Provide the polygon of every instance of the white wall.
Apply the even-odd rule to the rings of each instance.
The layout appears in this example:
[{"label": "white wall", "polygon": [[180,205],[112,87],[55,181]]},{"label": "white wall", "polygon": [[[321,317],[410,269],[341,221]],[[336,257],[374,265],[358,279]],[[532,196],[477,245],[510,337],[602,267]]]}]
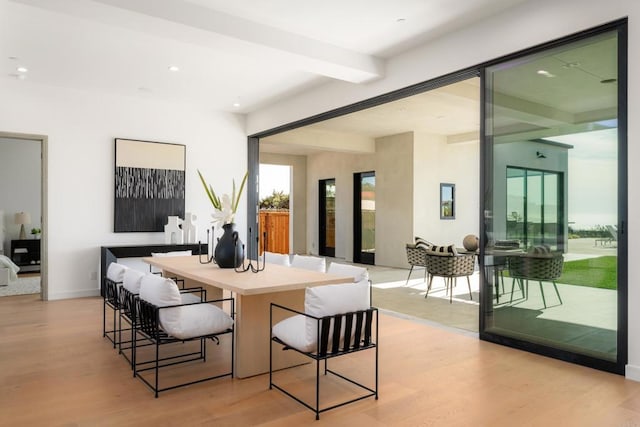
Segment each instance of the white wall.
[{"label": "white wall", "polygon": [[24,225],[28,240],[33,237],[29,231],[35,227],[40,228],[41,200],[41,150],[40,141],[5,138],[0,138],[0,211],[5,211],[0,221],[4,220],[5,233],[0,232],[0,249],[3,248],[5,255],[10,256],[10,241],[19,238],[20,226],[14,223],[15,213],[23,211],[29,213],[32,221],[30,225]]},{"label": "white wall", "polygon": [[[628,94],[628,117],[632,118],[628,127],[628,165],[640,164],[640,145],[632,143],[640,132],[640,122],[632,119],[640,115],[640,55],[635,54],[640,44],[640,3],[636,0],[530,0],[496,15],[399,56],[387,62],[384,79],[361,85],[352,85],[337,81],[315,88],[249,115],[246,130],[251,134],[379,95],[456,71],[530,47],[624,17],[629,17]],[[628,271],[629,291],[628,324],[629,346],[627,376],[640,381],[640,270],[634,268],[634,260],[640,258],[640,246],[630,245],[628,253],[630,267]],[[640,188],[629,185],[628,218],[640,217]],[[640,227],[632,221],[627,228],[629,242],[640,240]],[[640,181],[640,169],[629,167],[628,182],[632,183]]]},{"label": "white wall", "polygon": [[[472,142],[448,144],[446,137],[422,132],[415,132],[414,159],[414,235],[422,237],[437,245],[455,245],[462,248],[462,239],[469,234],[479,235],[479,146],[478,142]],[[455,183],[455,219],[440,220],[440,183]]]},{"label": "white wall", "polygon": [[414,222],[413,210],[414,135],[413,131],[400,134],[388,136],[376,139],[376,211],[375,234],[376,244],[375,265],[401,267],[407,266],[407,260],[405,246],[407,242],[411,242]]},{"label": "white wall", "polygon": [[[3,101],[0,105],[0,131],[48,135],[48,223],[49,299],[98,295],[99,281],[91,279],[91,274],[98,271],[100,245],[162,243],[164,238],[162,233],[113,233],[114,189],[114,138],[118,137],[185,144],[187,168],[186,185],[186,211],[197,213],[200,236],[205,239],[212,209],[196,174],[199,168],[219,193],[230,193],[232,177],[239,183],[247,167],[247,146],[243,119],[238,116],[195,109],[184,105],[155,102],[143,99],[91,94],[83,92],[56,88],[46,88],[4,79],[0,83]],[[242,240],[246,239],[246,192],[236,221]]]},{"label": "white wall", "polygon": [[353,261],[353,173],[375,170],[375,154],[349,154],[333,152],[325,152],[308,156],[307,165],[308,176],[307,181],[307,252],[314,254],[318,254],[318,180],[336,178],[336,247],[335,256],[349,261]]}]

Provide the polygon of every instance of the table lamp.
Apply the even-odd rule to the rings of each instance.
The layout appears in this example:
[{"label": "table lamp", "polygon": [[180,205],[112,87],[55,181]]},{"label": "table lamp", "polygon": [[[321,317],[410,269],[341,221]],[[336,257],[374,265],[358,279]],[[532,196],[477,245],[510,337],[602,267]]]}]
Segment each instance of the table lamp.
[{"label": "table lamp", "polygon": [[26,239],[25,224],[30,224],[31,222],[30,214],[25,212],[19,212],[15,214],[15,218],[14,220],[15,224],[20,225],[21,225],[20,233],[19,235],[19,239],[22,240]]}]

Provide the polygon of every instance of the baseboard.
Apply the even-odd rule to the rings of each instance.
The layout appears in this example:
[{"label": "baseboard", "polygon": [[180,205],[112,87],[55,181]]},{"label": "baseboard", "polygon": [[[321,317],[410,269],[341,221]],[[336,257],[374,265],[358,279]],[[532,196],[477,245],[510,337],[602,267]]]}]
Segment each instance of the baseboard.
[{"label": "baseboard", "polygon": [[627,364],[625,368],[625,376],[627,379],[640,382],[640,366]]},{"label": "baseboard", "polygon": [[80,298],[93,297],[100,296],[100,289],[85,289],[83,290],[74,291],[54,292],[50,292],[48,296],[48,300],[58,300],[67,299]]}]

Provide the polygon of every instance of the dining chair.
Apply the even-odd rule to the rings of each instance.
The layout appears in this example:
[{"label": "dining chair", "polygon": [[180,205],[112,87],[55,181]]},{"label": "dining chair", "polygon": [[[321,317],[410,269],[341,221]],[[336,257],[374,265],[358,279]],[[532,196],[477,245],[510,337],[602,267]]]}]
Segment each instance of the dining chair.
[{"label": "dining chair", "polygon": [[[314,412],[318,421],[320,413],[371,397],[378,399],[378,310],[369,303],[368,281],[361,281],[357,283],[350,283],[312,287],[305,290],[304,312],[273,303],[270,306],[270,323],[271,337],[269,372],[269,389],[276,388]],[[315,391],[312,403],[302,398],[300,393],[293,394],[301,389],[295,383],[303,376],[302,370],[309,368],[305,364],[279,372],[274,372],[273,363],[273,346],[281,346],[283,350],[296,352],[315,361]],[[373,384],[363,382],[359,377],[356,379],[350,372],[356,359],[341,365],[341,369],[329,368],[328,360],[370,349],[375,353],[373,367],[374,375]],[[343,383],[357,387],[358,392],[345,392],[339,385]],[[279,375],[293,375],[293,380],[275,382]],[[283,315],[291,316],[275,324],[273,319]],[[362,370],[360,363],[357,370]]]},{"label": "dining chair", "polygon": [[294,254],[291,264],[292,267],[297,268],[305,269],[324,273],[326,270],[326,262],[324,257],[309,256]]}]

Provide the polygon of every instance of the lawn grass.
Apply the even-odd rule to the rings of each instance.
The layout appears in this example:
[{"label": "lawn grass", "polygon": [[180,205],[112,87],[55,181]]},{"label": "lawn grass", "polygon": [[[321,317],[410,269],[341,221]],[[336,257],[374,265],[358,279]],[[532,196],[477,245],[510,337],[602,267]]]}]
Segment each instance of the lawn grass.
[{"label": "lawn grass", "polygon": [[591,287],[609,289],[617,289],[617,256],[603,256],[601,257],[571,261],[565,261],[563,265],[563,271],[562,276],[556,281],[560,283]]}]

